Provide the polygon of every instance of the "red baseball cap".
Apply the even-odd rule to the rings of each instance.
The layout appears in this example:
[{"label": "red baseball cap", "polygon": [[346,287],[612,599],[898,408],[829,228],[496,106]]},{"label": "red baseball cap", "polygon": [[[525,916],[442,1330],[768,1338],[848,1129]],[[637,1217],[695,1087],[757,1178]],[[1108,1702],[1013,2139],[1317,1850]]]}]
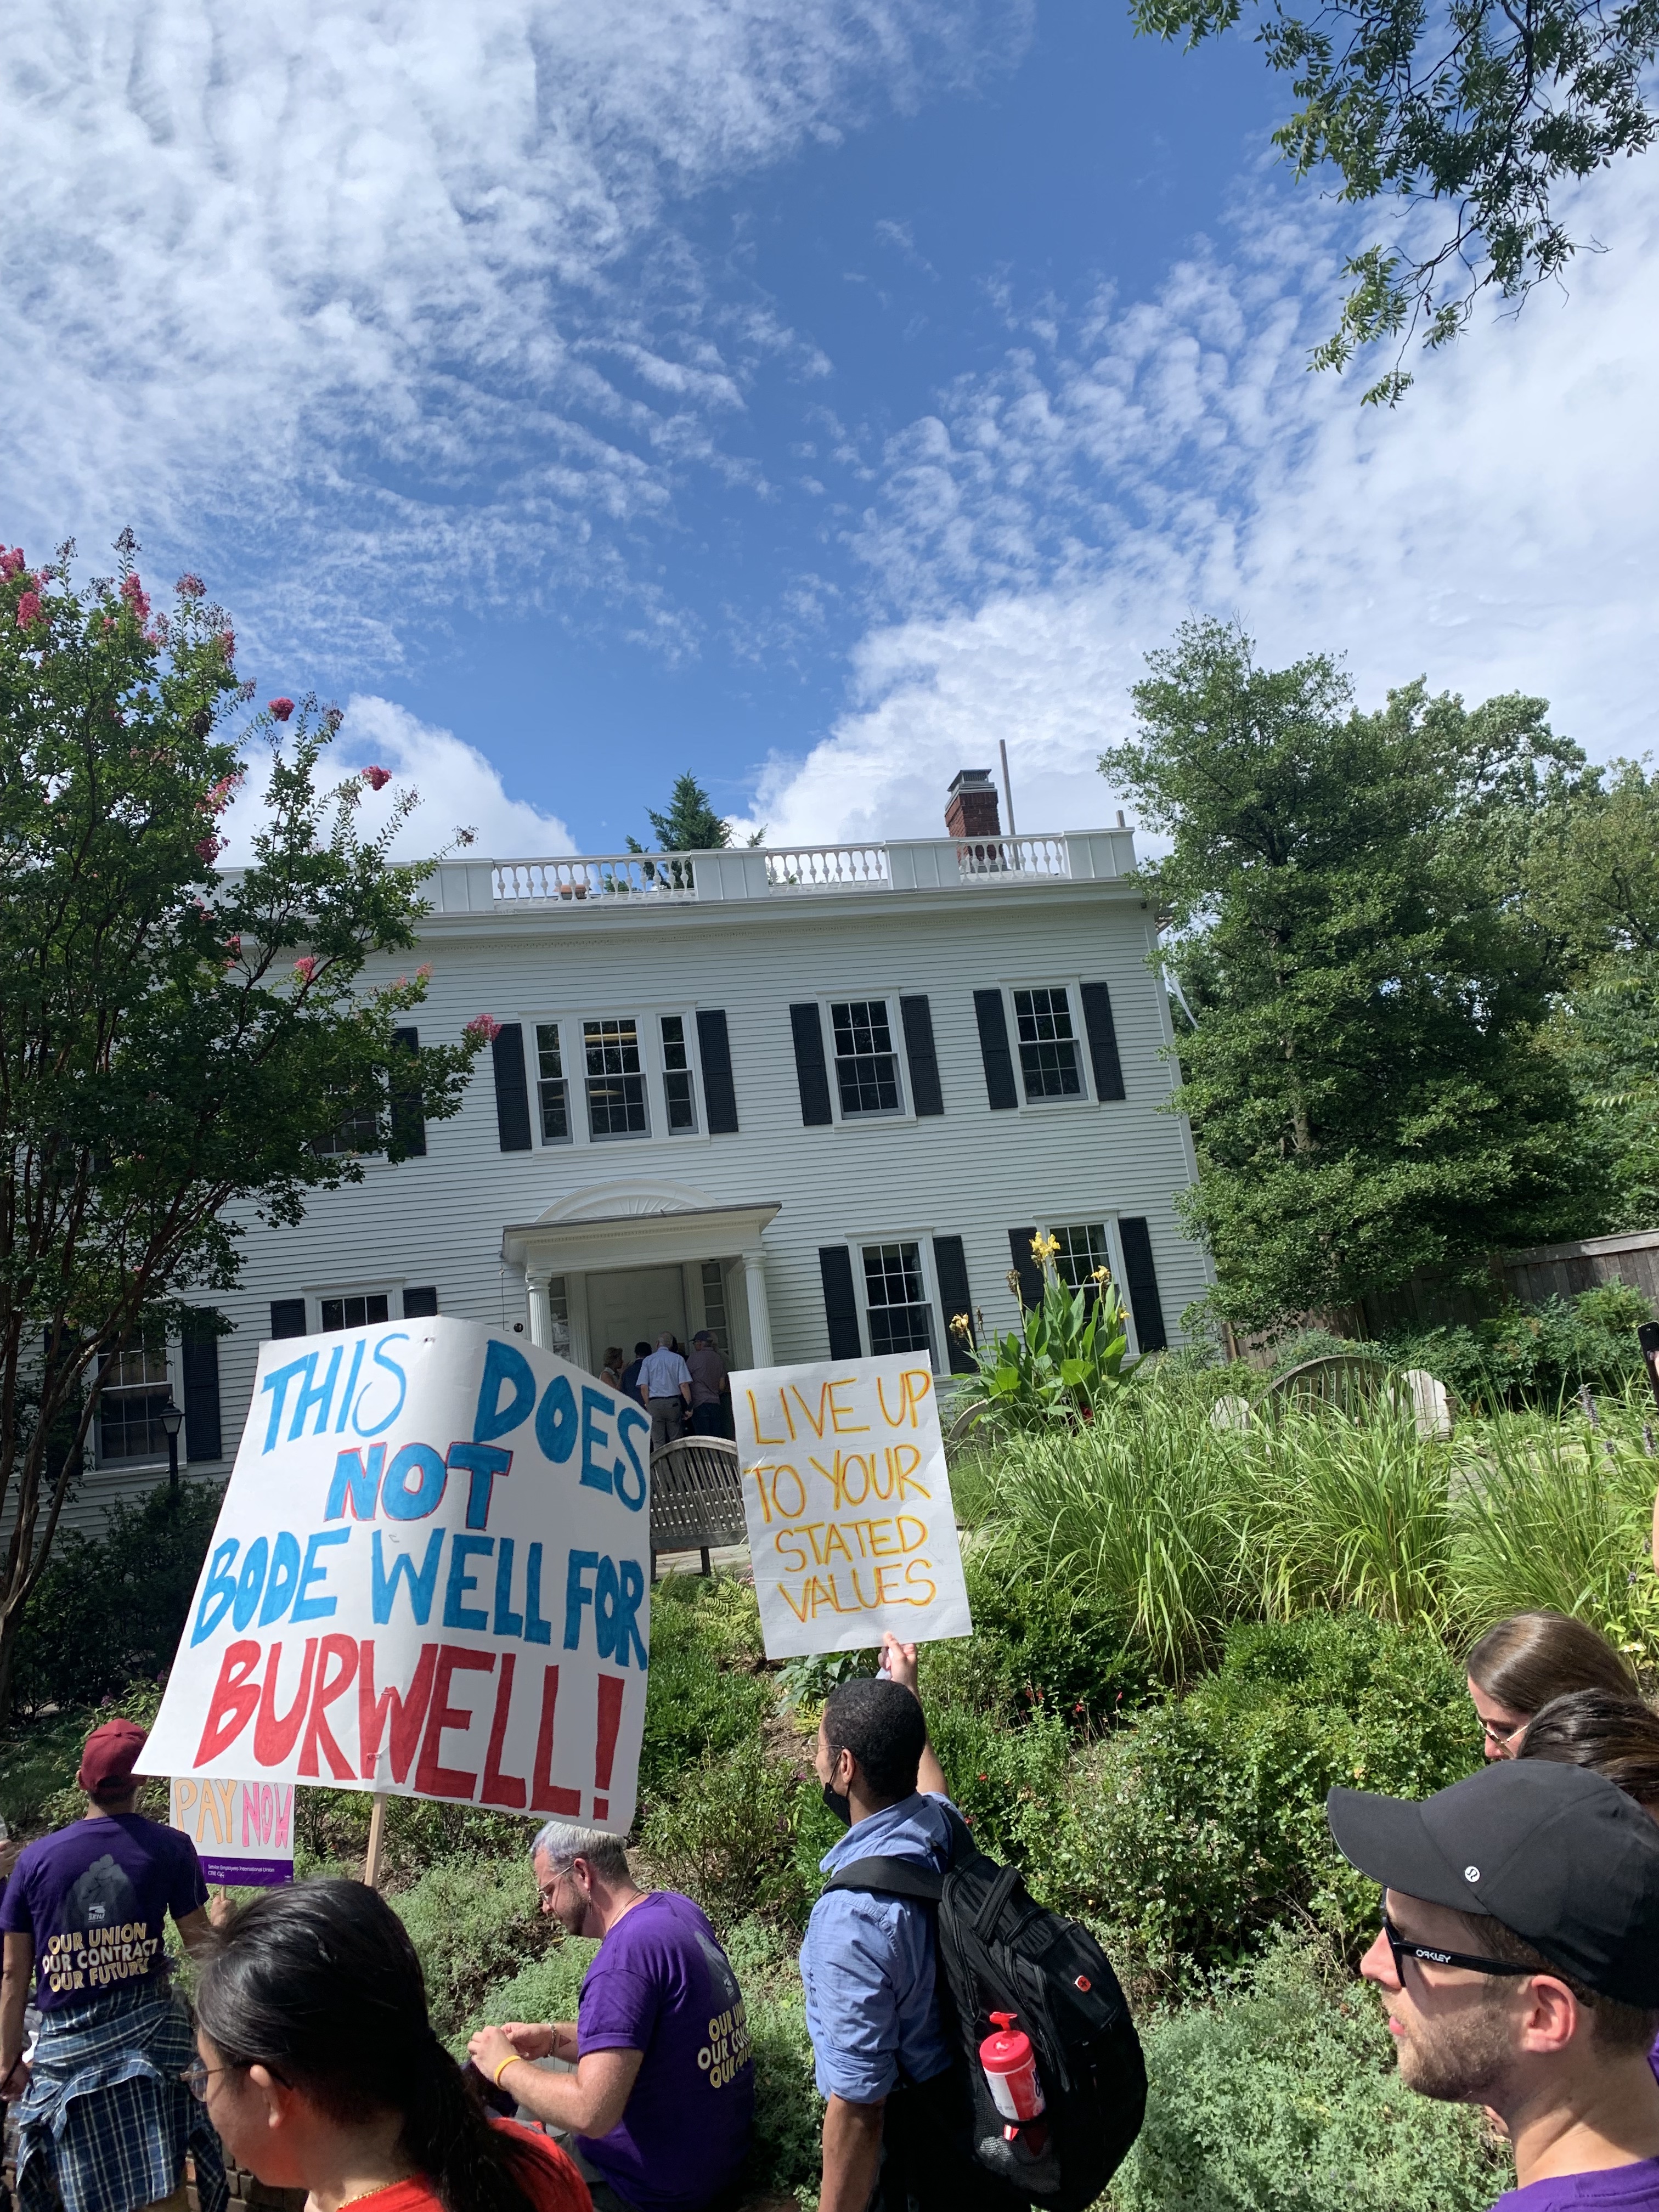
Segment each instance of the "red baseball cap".
[{"label": "red baseball cap", "polygon": [[98,1727],[86,1741],[77,1776],[78,1786],[94,1798],[128,1796],[134,1786],[133,1768],[147,1738],[147,1731],[128,1718],[116,1718]]}]

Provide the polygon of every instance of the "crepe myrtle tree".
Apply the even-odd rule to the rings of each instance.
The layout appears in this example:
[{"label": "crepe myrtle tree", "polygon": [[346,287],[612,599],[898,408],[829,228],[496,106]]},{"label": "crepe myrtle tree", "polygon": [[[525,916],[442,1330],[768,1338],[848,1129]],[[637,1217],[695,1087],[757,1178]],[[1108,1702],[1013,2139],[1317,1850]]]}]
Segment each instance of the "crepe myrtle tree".
[{"label": "crepe myrtle tree", "polygon": [[[296,1223],[311,1193],[362,1180],[362,1152],[404,1158],[416,1126],[457,1112],[471,1062],[495,1025],[480,1016],[457,1041],[402,1049],[394,1026],[424,998],[428,969],[370,988],[362,980],[368,958],[411,946],[432,863],[393,863],[389,844],[417,799],[404,792],[373,837],[357,828],[360,799],[390,780],[379,768],[325,786],[321,770],[341,715],[278,696],[234,732],[228,726],[254,690],[238,679],[233,629],[194,576],[179,579],[171,613],[154,612],[124,532],[118,574],[76,587],[69,545],[34,567],[19,549],[0,552],[0,1716],[9,1710],[16,1634],[88,1451],[106,1364],[121,1350],[196,1327],[223,1331],[210,1296],[235,1284],[244,1222]],[[219,874],[219,822],[244,776],[243,750],[262,738],[270,750],[264,805],[246,869]]]}]

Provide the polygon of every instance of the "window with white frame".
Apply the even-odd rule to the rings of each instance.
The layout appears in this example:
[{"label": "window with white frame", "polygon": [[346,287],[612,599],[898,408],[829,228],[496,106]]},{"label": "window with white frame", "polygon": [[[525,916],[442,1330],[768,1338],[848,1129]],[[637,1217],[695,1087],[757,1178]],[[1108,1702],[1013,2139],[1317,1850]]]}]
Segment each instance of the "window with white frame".
[{"label": "window with white frame", "polygon": [[583,1036],[590,1139],[598,1141],[648,1135],[649,1129],[638,1027],[633,1017],[584,1021]]},{"label": "window with white frame", "polygon": [[166,1343],[154,1340],[140,1345],[126,1346],[103,1360],[98,1415],[98,1459],[100,1465],[156,1462],[167,1456],[167,1435],[159,1416],[172,1397]]},{"label": "window with white frame", "polygon": [[550,1278],[547,1286],[550,1326],[550,1348],[562,1357],[568,1358],[570,1351],[570,1331],[566,1278],[560,1276]]},{"label": "window with white frame", "polygon": [[836,1072],[842,1118],[896,1114],[903,1111],[896,1060],[885,999],[830,1003]]},{"label": "window with white frame", "polygon": [[1073,1024],[1068,989],[1064,986],[1013,990],[1012,995],[1024,1094],[1028,1102],[1085,1097],[1079,1045]]},{"label": "window with white frame", "polygon": [[376,1325],[389,1320],[389,1296],[385,1292],[351,1294],[319,1298],[319,1331],[330,1333]]},{"label": "window with white frame", "polygon": [[314,1149],[323,1155],[372,1154],[380,1150],[380,1135],[377,1115],[373,1109],[364,1108],[346,1114],[334,1130],[315,1142]]},{"label": "window with white frame", "polygon": [[540,1023],[535,1025],[538,1079],[538,1097],[542,1140],[545,1146],[571,1142],[568,1081],[563,1069],[560,1028],[558,1023]]},{"label": "window with white frame", "polygon": [[703,1307],[703,1325],[713,1335],[722,1355],[729,1358],[731,1352],[723,1267],[720,1261],[706,1261],[701,1263],[701,1282]]},{"label": "window with white frame", "polygon": [[1102,1270],[1110,1273],[1111,1262],[1105,1224],[1102,1223],[1052,1226],[1048,1232],[1058,1247],[1054,1261],[1060,1279],[1075,1291],[1094,1280]]},{"label": "window with white frame", "polygon": [[924,1272],[920,1245],[914,1241],[866,1245],[861,1250],[865,1286],[865,1299],[872,1356],[915,1351],[933,1355],[933,1312]]},{"label": "window with white frame", "polygon": [[696,1131],[696,1115],[694,1083],[684,1016],[676,1014],[661,1016],[659,1024],[662,1055],[662,1079],[665,1111],[665,1126],[671,1133]]}]

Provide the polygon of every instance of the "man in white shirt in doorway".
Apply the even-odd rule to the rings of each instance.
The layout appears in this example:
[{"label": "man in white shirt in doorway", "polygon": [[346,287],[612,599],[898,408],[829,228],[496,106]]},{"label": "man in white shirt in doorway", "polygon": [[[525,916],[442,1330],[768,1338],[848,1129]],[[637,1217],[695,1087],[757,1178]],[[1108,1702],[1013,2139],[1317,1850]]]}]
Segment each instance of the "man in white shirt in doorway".
[{"label": "man in white shirt in doorway", "polygon": [[656,1349],[641,1363],[636,1387],[652,1419],[651,1448],[653,1454],[683,1436],[685,1412],[690,1407],[692,1392],[690,1370],[684,1358],[674,1349],[672,1334],[665,1331],[658,1338]]}]

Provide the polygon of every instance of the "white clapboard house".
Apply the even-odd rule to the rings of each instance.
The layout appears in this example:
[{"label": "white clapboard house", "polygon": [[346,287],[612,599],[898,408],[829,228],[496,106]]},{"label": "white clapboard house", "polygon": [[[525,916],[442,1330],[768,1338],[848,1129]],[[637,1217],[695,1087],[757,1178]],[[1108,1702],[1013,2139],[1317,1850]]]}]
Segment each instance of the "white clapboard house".
[{"label": "white clapboard house", "polygon": [[1005,836],[989,775],[969,771],[952,784],[943,839],[697,854],[444,862],[436,873],[419,955],[434,970],[418,1034],[451,1037],[481,1012],[501,1024],[455,1119],[429,1126],[417,1155],[393,1167],[370,1157],[362,1184],[319,1197],[297,1228],[247,1228],[242,1288],[219,1301],[235,1333],[126,1356],[105,1393],[95,1471],[83,1485],[76,1517],[95,1522],[111,1495],[149,1484],[167,1457],[158,1413],[171,1389],[185,1413],[181,1454],[191,1474],[224,1474],[239,1438],[262,1340],[442,1312],[517,1330],[597,1370],[608,1346],[709,1327],[735,1366],[902,1351],[925,1353],[942,1375],[964,1363],[952,1316],[1003,1330],[1018,1317],[1009,1271],[1034,1284],[1030,1241],[1039,1228],[1058,1239],[1060,1271],[1079,1282],[1103,1262],[1126,1290],[1133,1353],[1164,1347],[1182,1308],[1206,1287],[1204,1258],[1178,1231],[1173,1200],[1195,1174],[1188,1129],[1169,1111],[1170,1021],[1162,982],[1147,966],[1156,920],[1135,884],[1130,830]]}]

